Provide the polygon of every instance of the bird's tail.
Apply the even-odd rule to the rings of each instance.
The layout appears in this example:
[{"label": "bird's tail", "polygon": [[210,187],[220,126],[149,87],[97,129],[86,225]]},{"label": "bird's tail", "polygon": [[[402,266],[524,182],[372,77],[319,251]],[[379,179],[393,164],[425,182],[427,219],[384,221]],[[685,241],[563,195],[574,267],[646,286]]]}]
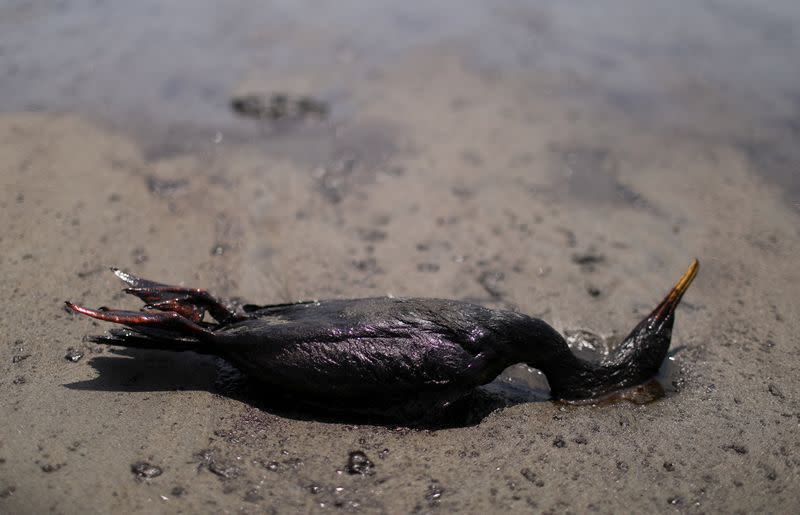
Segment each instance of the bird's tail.
[{"label": "bird's tail", "polygon": [[210,347],[204,344],[199,339],[183,336],[176,333],[164,331],[157,334],[153,332],[127,328],[121,329],[111,329],[104,335],[87,336],[86,340],[95,343],[145,349],[154,349],[178,351],[189,351],[213,353]]}]

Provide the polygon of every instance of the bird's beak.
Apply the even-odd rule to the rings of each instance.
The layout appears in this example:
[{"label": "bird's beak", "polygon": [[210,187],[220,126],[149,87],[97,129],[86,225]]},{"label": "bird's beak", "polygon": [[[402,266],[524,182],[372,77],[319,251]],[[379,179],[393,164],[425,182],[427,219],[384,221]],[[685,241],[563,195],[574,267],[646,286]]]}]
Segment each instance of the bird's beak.
[{"label": "bird's beak", "polygon": [[694,259],[685,273],[675,285],[669,293],[653,311],[648,318],[653,323],[658,323],[664,321],[673,315],[683,296],[697,274],[699,267],[698,259]]}]

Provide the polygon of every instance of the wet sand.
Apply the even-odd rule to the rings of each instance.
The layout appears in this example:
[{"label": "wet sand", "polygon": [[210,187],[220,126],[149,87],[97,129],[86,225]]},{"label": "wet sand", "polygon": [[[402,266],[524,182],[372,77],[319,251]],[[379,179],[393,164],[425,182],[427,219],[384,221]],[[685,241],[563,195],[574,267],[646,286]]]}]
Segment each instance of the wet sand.
[{"label": "wet sand", "polygon": [[[0,275],[6,294],[0,308],[0,513],[213,512],[588,512],[796,512],[800,490],[798,346],[799,230],[796,164],[798,80],[779,64],[798,44],[797,34],[781,32],[776,13],[718,8],[701,13],[719,24],[682,35],[668,15],[664,38],[627,34],[642,46],[615,48],[598,27],[589,32],[605,45],[590,53],[590,36],[567,43],[565,31],[583,27],[580,11],[534,10],[511,3],[492,11],[492,27],[509,29],[501,43],[527,52],[498,51],[476,36],[483,11],[470,2],[460,22],[446,22],[430,13],[391,12],[392,45],[365,48],[378,29],[347,40],[342,34],[362,19],[345,10],[331,30],[289,8],[260,16],[291,28],[275,34],[250,21],[201,65],[153,64],[153,90],[136,74],[113,90],[118,61],[98,59],[100,70],[42,61],[43,84],[35,81],[36,50],[22,50],[22,30],[9,32],[3,49],[18,65],[0,90]],[[550,402],[540,374],[515,366],[467,407],[464,419],[447,428],[411,429],[359,420],[332,420],[278,406],[220,361],[201,355],[102,347],[83,339],[109,327],[65,312],[62,301],[135,308],[107,267],[117,266],[159,281],[199,286],[259,303],[382,295],[456,298],[537,315],[561,330],[584,329],[612,339],[624,335],[665,293],[695,256],[702,268],[677,314],[671,358],[659,377],[667,396],[653,403],[571,406]],[[330,119],[262,124],[234,117],[226,103],[237,92],[314,94],[331,104]],[[69,4],[71,14],[58,19],[30,8],[5,8],[25,30],[91,26],[82,7]],[[749,23],[785,38],[719,40],[714,28],[752,12]],[[121,35],[120,49],[145,76],[157,44]],[[361,449],[374,464],[371,475],[347,474],[348,453]],[[736,54],[772,56],[741,71],[719,63]],[[229,28],[249,11],[238,2],[226,16],[200,17]],[[103,31],[69,37],[63,46],[81,55],[86,40],[103,40]],[[131,466],[142,461],[160,467],[160,476],[138,478]],[[230,59],[228,74],[214,75],[226,52],[243,46],[248,52]],[[774,78],[758,88],[744,77],[762,66]],[[176,37],[207,45],[191,26]],[[632,17],[646,26],[658,17],[633,10]],[[550,64],[553,49],[561,50],[562,65]],[[703,58],[719,58],[702,75]],[[702,41],[687,50],[672,41]],[[65,359],[71,348],[83,355],[75,362]]]}]

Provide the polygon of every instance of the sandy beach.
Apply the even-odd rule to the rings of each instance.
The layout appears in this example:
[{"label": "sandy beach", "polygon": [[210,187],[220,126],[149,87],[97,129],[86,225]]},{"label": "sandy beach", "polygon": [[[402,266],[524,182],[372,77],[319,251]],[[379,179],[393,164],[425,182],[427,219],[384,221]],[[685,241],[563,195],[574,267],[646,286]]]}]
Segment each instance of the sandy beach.
[{"label": "sandy beach", "polygon": [[[460,8],[349,7],[328,18],[311,6],[262,8],[236,1],[223,14],[201,1],[194,22],[183,21],[177,6],[91,7],[68,1],[62,14],[23,4],[0,7],[0,54],[9,65],[0,77],[0,278],[5,293],[0,312],[0,513],[455,513],[796,512],[800,506],[800,380],[799,174],[800,75],[788,65],[800,49],[800,33],[780,24],[800,19],[800,10],[780,1],[764,11],[745,2],[699,8],[688,22],[677,8],[663,13],[605,0],[606,10],[468,2],[452,21],[444,15]],[[560,331],[586,330],[614,343],[656,304],[696,256],[701,270],[677,313],[671,356],[659,377],[666,396],[652,403],[575,406],[551,402],[543,376],[524,366],[513,367],[480,394],[464,421],[447,428],[409,428],[357,420],[331,420],[269,404],[269,397],[222,361],[208,356],[101,346],[85,339],[111,327],[65,311],[63,301],[139,309],[108,268],[116,266],[154,280],[195,286],[258,303],[385,295],[453,298],[540,316]],[[259,122],[235,116],[228,104],[234,94],[313,95],[330,105],[329,117]],[[348,454],[362,450],[374,465],[369,475],[346,473]],[[624,12],[633,29],[618,36],[614,24],[591,24]],[[737,23],[751,31],[725,41],[725,28]]]}]

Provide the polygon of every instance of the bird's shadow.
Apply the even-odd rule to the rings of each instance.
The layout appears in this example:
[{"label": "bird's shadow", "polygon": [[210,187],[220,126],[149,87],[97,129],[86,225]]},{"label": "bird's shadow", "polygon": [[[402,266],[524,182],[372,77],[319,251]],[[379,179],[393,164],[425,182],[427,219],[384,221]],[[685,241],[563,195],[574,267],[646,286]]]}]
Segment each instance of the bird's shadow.
[{"label": "bird's shadow", "polygon": [[190,390],[206,390],[213,391],[213,384],[217,373],[214,358],[190,352],[175,352],[127,348],[123,349],[112,349],[101,355],[93,355],[87,363],[98,372],[98,376],[92,379],[65,384],[67,388],[74,390],[125,392],[144,392]]},{"label": "bird's shadow", "polygon": [[341,410],[335,407],[301,403],[296,399],[276,392],[264,393],[264,385],[251,380],[222,358],[199,354],[191,351],[179,352],[129,348],[119,349],[115,348],[102,355],[93,355],[87,363],[99,373],[94,379],[65,384],[66,389],[78,390],[128,392],[180,391],[207,391],[243,402],[261,410],[283,417],[298,420],[351,424],[366,424],[395,427],[399,425],[424,429],[440,429],[475,426],[496,410],[522,403],[546,401],[550,397],[547,389],[527,387],[518,380],[504,375],[493,382],[476,390],[444,409],[432,411],[426,410],[424,416],[407,417],[407,415],[362,413]]}]

